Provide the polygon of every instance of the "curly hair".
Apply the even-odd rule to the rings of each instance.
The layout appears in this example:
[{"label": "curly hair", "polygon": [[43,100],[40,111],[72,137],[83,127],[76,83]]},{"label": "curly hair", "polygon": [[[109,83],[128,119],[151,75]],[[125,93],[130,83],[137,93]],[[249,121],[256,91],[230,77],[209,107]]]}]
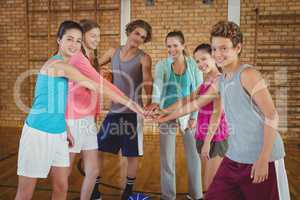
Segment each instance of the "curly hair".
[{"label": "curly hair", "polygon": [[219,22],[213,26],[213,27],[210,34],[210,41],[212,41],[212,38],[215,37],[220,37],[229,38],[231,41],[233,45],[233,47],[236,47],[240,42],[242,45],[243,41],[243,35],[241,31],[240,32],[240,28],[236,23],[228,21],[221,21]]},{"label": "curly hair", "polygon": [[152,28],[150,24],[143,20],[136,20],[134,21],[133,21],[126,25],[126,29],[125,29],[127,36],[137,28],[139,27],[140,28],[144,29],[147,33],[144,43],[146,43],[150,41],[151,41],[152,37]]}]

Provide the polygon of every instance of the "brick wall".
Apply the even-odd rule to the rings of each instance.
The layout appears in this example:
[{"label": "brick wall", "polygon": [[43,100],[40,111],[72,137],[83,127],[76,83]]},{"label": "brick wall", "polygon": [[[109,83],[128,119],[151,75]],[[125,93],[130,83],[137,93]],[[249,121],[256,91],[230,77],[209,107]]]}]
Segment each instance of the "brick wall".
[{"label": "brick wall", "polygon": [[[18,77],[25,71],[39,69],[48,56],[52,55],[56,49],[55,35],[59,25],[64,20],[71,19],[78,20],[86,18],[97,19],[101,27],[101,45],[99,48],[99,55],[103,54],[104,50],[111,46],[116,46],[119,44],[120,10],[120,0],[98,0],[97,15],[95,9],[95,0],[79,0],[73,1],[65,0],[51,0],[51,6],[48,0],[6,0],[0,6],[0,22],[1,26],[0,35],[0,45],[2,52],[0,56],[1,61],[0,66],[0,75],[1,79],[0,90],[0,126],[22,126],[23,121],[26,114],[17,107],[13,95],[14,91],[13,87]],[[24,80],[21,85],[20,94],[20,101],[27,106],[30,106],[33,94],[36,76],[32,75]],[[106,109],[108,104],[106,101],[105,107]]]},{"label": "brick wall", "polygon": [[165,41],[165,37],[168,32],[174,30],[180,30],[184,32],[187,48],[191,54],[193,50],[199,42],[209,42],[209,33],[210,27],[218,21],[227,19],[227,0],[220,0],[212,5],[206,5],[202,4],[202,1],[194,0],[164,1],[166,0],[155,1],[155,6],[151,7],[146,7],[143,0],[136,0],[132,2],[132,19],[143,19],[149,22],[153,28],[153,41],[150,43],[145,45],[145,50],[150,53],[154,64],[158,62],[160,59],[165,58],[167,54],[164,41]]},{"label": "brick wall", "polygon": [[[252,0],[241,0],[241,27],[245,36],[245,41],[242,58],[244,62],[256,64],[257,69],[259,69],[267,80],[269,84],[269,88],[273,97],[277,109],[280,115],[280,129],[283,137],[300,138],[300,105],[299,103],[300,95],[299,91],[300,87],[300,75],[299,71],[300,51],[300,15],[296,14],[300,12],[300,1],[294,0],[271,0],[257,1],[256,6]],[[256,16],[255,8],[259,8]],[[258,35],[256,40],[255,32]]]},{"label": "brick wall", "polygon": [[[299,54],[298,50],[300,45],[299,16],[292,15],[300,12],[300,2],[296,0],[263,0],[259,1],[247,0],[241,0],[241,28],[244,33],[245,40],[241,61],[252,64],[256,63],[258,68],[269,81],[271,91],[278,109],[281,115],[281,126],[284,136],[295,137],[300,137],[299,122],[300,106],[297,102],[300,98],[298,94],[300,86],[299,80]],[[48,0],[28,0],[30,31],[31,36],[27,39],[26,30],[26,0],[6,0],[0,6],[0,45],[2,52],[0,56],[0,77],[0,96],[0,126],[21,124],[25,114],[15,107],[12,92],[12,87],[18,75],[27,69],[38,69],[43,60],[47,59],[47,54],[52,52],[55,47],[54,36],[59,23],[63,20],[72,18],[76,20],[83,18],[95,18],[95,12],[91,11],[95,7],[94,0],[78,0],[73,3],[73,16],[71,12],[72,2],[65,0],[52,0],[51,26],[48,28]],[[132,0],[131,9],[131,19],[143,19],[149,22],[153,28],[153,41],[143,47],[152,57],[154,64],[166,56],[164,41],[165,36],[170,30],[181,29],[185,35],[189,52],[193,51],[198,43],[208,42],[210,27],[218,21],[227,19],[227,0],[219,0],[210,5],[205,5],[199,0],[180,0],[176,1],[156,0],[154,6],[147,7],[144,0]],[[97,17],[101,27],[101,35],[100,56],[109,46],[115,46],[119,45],[120,9],[120,0],[99,0],[97,6],[100,10]],[[31,81],[25,81],[22,88],[21,99],[29,105],[35,78],[31,76]],[[30,64],[27,66],[27,43],[30,47]],[[255,8],[259,9],[257,24]],[[48,39],[48,30],[50,30],[49,43]],[[33,12],[33,10],[40,10],[40,12]],[[107,100],[104,107],[108,107]],[[286,125],[290,129],[285,129]]]},{"label": "brick wall", "polygon": [[[1,51],[0,58],[0,96],[0,115],[1,123],[16,122],[23,120],[24,114],[19,111],[16,107],[14,103],[13,96],[13,90],[12,88],[18,75],[25,71],[27,69],[26,62],[26,43],[25,22],[24,20],[25,16],[25,4],[24,0],[15,0],[13,1],[9,1],[1,2],[0,9],[0,47]],[[21,97],[25,104],[28,104],[28,95],[25,94],[29,87],[28,81],[23,84],[22,90]]]}]

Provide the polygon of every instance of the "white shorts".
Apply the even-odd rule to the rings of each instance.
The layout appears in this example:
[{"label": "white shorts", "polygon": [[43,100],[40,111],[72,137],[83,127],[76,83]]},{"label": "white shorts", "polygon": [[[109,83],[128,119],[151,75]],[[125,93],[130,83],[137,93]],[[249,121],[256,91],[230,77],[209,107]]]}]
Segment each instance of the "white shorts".
[{"label": "white shorts", "polygon": [[97,129],[94,117],[90,116],[85,117],[80,119],[77,119],[67,120],[67,124],[72,135],[74,139],[74,146],[68,150],[71,152],[74,153],[79,153],[83,150],[93,150],[98,149],[97,133]]},{"label": "white shorts", "polygon": [[21,137],[19,145],[18,162],[17,173],[19,176],[23,176],[35,178],[47,178],[51,167],[69,167],[69,155],[67,137],[66,132],[59,134],[52,134],[35,129],[30,127],[25,123],[23,128]]}]

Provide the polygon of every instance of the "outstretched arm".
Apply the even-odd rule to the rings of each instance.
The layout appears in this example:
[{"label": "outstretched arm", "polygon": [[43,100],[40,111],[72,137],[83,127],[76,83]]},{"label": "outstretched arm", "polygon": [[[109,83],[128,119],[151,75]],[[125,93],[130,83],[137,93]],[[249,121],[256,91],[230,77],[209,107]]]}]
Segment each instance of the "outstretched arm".
[{"label": "outstretched arm", "polygon": [[110,90],[108,84],[111,84],[103,79],[102,79],[97,82],[94,81],[85,76],[72,66],[68,64],[61,61],[57,62],[54,62],[48,67],[47,74],[54,76],[63,76],[73,81],[77,82],[78,85],[89,89],[96,92],[107,96],[114,101],[124,105],[126,106],[135,112],[140,113],[138,114],[143,114],[143,109],[133,101],[130,99],[125,95],[121,95],[117,92],[113,90]]},{"label": "outstretched arm", "polygon": [[91,64],[89,60],[80,52],[71,57],[71,58],[69,62],[72,66],[76,68],[84,75],[96,82],[99,83],[101,82],[103,85],[104,89],[112,90],[114,91],[121,96],[122,96],[126,95],[114,85],[102,77],[95,69]]},{"label": "outstretched arm", "polygon": [[198,91],[194,91],[196,92],[191,93],[191,95],[185,97],[178,100],[173,104],[166,108],[162,110],[162,112],[167,113],[171,113],[181,107],[189,103],[190,103],[198,97]]},{"label": "outstretched arm", "polygon": [[155,78],[154,79],[152,82],[151,90],[152,90],[151,104],[146,105],[146,110],[145,115],[148,117],[152,117],[157,109],[159,109],[159,107],[161,100],[163,87],[164,81],[164,69],[163,71],[164,66],[161,61],[155,66],[155,76],[151,78]]},{"label": "outstretched arm", "polygon": [[217,82],[213,83],[206,93],[203,95],[199,96],[192,101],[185,104],[185,105],[178,107],[174,110],[171,110],[171,113],[166,116],[159,117],[158,122],[160,123],[175,119],[179,117],[183,116],[189,113],[199,110],[199,108],[204,106],[219,96],[218,93],[218,82],[220,81],[215,81]]},{"label": "outstretched arm", "polygon": [[143,81],[144,88],[147,100],[146,103],[146,105],[149,105],[151,102],[152,89],[153,83],[152,70],[151,72],[152,62],[151,57],[147,54],[145,54],[141,60],[142,67]]}]

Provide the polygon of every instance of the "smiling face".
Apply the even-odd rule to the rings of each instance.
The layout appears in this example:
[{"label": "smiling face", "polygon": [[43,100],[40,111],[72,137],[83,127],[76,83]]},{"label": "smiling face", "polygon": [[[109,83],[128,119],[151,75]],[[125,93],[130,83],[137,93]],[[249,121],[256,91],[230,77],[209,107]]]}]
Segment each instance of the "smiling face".
[{"label": "smiling face", "polygon": [[82,36],[82,32],[80,30],[76,29],[68,29],[70,30],[66,30],[65,34],[63,35],[61,39],[57,39],[57,41],[59,48],[59,52],[62,56],[66,58],[70,58],[72,56],[81,49]]},{"label": "smiling face", "polygon": [[168,52],[169,56],[174,60],[175,60],[181,56],[182,56],[184,51],[185,47],[180,41],[178,37],[167,37],[166,40],[166,45]]},{"label": "smiling face", "polygon": [[212,37],[212,55],[216,62],[218,66],[222,67],[224,69],[228,68],[230,66],[234,63],[238,62],[239,56],[240,51],[241,53],[241,45],[240,43],[235,46],[237,47],[234,47],[232,42],[229,38],[221,37]]},{"label": "smiling face", "polygon": [[214,60],[210,54],[207,51],[203,50],[199,50],[194,53],[194,58],[196,62],[199,69],[200,70],[205,74],[207,74],[212,71],[214,67],[216,67],[215,61]]},{"label": "smiling face", "polygon": [[84,34],[84,43],[85,47],[91,50],[93,50],[97,49],[97,47],[100,41],[100,29],[98,28],[92,28],[92,29],[88,31],[85,33]]},{"label": "smiling face", "polygon": [[132,47],[137,48],[144,43],[147,36],[147,33],[145,29],[138,27],[136,28],[132,31],[132,32],[128,34],[127,43]]}]

